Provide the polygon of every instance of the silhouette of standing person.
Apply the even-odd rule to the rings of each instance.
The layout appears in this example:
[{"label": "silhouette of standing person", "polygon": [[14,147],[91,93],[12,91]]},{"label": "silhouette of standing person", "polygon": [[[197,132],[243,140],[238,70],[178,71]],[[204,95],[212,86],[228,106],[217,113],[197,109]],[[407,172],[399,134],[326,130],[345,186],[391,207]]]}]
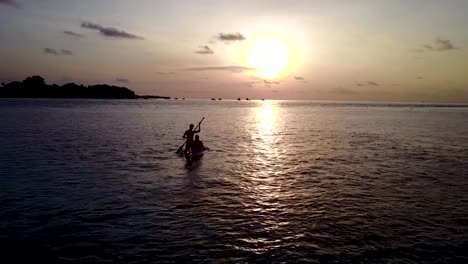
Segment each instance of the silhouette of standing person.
[{"label": "silhouette of standing person", "polygon": [[183,138],[187,138],[184,152],[187,154],[192,147],[194,139],[194,134],[199,133],[201,130],[201,126],[199,123],[199,129],[197,130],[193,130],[194,125],[192,124],[190,124],[189,129],[184,132]]}]

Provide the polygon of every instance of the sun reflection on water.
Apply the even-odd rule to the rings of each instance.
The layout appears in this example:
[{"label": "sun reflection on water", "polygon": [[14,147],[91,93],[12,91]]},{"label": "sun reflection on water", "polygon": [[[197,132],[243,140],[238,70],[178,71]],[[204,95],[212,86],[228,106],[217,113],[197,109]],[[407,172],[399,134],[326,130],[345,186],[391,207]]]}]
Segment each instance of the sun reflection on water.
[{"label": "sun reflection on water", "polygon": [[[278,106],[271,102],[263,102],[259,107],[255,109],[256,113],[256,122],[258,134],[257,135],[261,140],[270,143],[272,143],[274,132],[276,128],[278,120]],[[270,145],[265,147],[271,147]]]},{"label": "sun reflection on water", "polygon": [[276,149],[279,138],[277,137],[280,123],[280,111],[279,106],[277,106],[275,102],[261,102],[259,106],[254,109],[255,121],[256,126],[253,134],[254,150],[258,164],[268,166],[267,169],[274,165],[273,162],[275,157],[278,153],[278,149]]},{"label": "sun reflection on water", "polygon": [[274,102],[260,102],[258,107],[254,108],[255,124],[254,132],[252,135],[253,143],[253,147],[252,151],[253,155],[253,165],[251,177],[252,183],[250,186],[250,196],[258,205],[262,205],[257,209],[268,211],[268,207],[275,207],[276,199],[282,195],[281,190],[281,184],[279,184],[279,175],[282,173],[280,160],[281,156],[281,150],[279,149],[281,138],[278,136],[281,123],[281,108]]},{"label": "sun reflection on water", "polygon": [[249,251],[262,252],[272,250],[284,242],[275,237],[274,233],[281,232],[288,228],[289,220],[281,217],[294,209],[289,208],[285,202],[290,198],[291,193],[285,189],[284,174],[287,173],[283,168],[282,161],[284,152],[282,145],[282,136],[284,127],[280,105],[277,102],[271,101],[258,102],[256,107],[252,109],[251,116],[253,121],[250,128],[252,141],[250,156],[250,162],[246,164],[247,181],[243,183],[244,194],[248,197],[245,209],[245,213],[253,216],[256,220],[255,224],[258,235],[254,238],[250,238],[241,242],[250,244]]}]

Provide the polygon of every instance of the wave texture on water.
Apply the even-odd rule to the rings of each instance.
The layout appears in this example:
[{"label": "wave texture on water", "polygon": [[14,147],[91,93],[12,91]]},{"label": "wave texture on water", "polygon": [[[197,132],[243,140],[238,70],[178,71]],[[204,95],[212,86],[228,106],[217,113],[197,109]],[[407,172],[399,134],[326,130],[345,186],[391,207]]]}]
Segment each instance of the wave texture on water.
[{"label": "wave texture on water", "polygon": [[[31,258],[38,261],[71,263],[220,262],[404,262],[408,263],[467,262],[468,230],[468,109],[460,106],[404,105],[270,101],[238,101],[70,100],[9,100],[0,100],[0,245],[5,253],[4,258],[21,262]],[[189,163],[174,154],[182,142],[183,130],[203,117],[201,140],[213,150],[197,162]]]}]

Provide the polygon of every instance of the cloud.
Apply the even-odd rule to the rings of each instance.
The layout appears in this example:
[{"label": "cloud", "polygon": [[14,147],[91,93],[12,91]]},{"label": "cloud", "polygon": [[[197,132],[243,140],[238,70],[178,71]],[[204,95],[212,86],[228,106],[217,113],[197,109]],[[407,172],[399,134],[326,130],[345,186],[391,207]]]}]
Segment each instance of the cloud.
[{"label": "cloud", "polygon": [[167,72],[159,71],[154,73],[157,73],[155,74],[162,75],[172,75],[176,73],[174,72]]},{"label": "cloud", "polygon": [[446,40],[439,38],[437,38],[432,45],[427,44],[423,45],[424,48],[430,51],[447,51],[456,49],[450,40]]},{"label": "cloud", "polygon": [[370,86],[379,86],[380,84],[374,81],[361,82],[357,81],[356,82],[356,86],[362,87],[367,85]]},{"label": "cloud", "polygon": [[240,66],[211,66],[209,67],[194,67],[188,68],[185,70],[192,71],[222,71],[241,72],[246,71],[255,70],[255,68]]},{"label": "cloud", "polygon": [[337,87],[328,91],[333,94],[339,94],[348,95],[357,94],[357,92],[353,90],[348,89],[341,87]]},{"label": "cloud", "polygon": [[61,54],[64,55],[73,55],[73,52],[69,50],[65,49],[61,49]]},{"label": "cloud", "polygon": [[109,27],[105,27],[98,24],[96,24],[89,22],[83,22],[81,25],[82,28],[85,28],[99,31],[102,36],[113,38],[136,39],[138,39],[143,40],[144,38],[115,28]]},{"label": "cloud", "polygon": [[45,54],[58,55],[60,55],[58,51],[56,49],[48,48],[44,48],[43,50]]},{"label": "cloud", "polygon": [[11,6],[16,8],[20,8],[21,6],[17,1],[13,0],[0,0],[0,4],[3,4]]},{"label": "cloud", "polygon": [[65,33],[63,34],[70,36],[78,38],[81,38],[86,37],[82,34],[71,31],[66,31],[68,30],[62,32]]},{"label": "cloud", "polygon": [[301,76],[294,76],[294,79],[297,80],[303,81],[305,79]]},{"label": "cloud", "polygon": [[428,50],[434,50],[432,46],[427,44],[422,46]]},{"label": "cloud", "polygon": [[418,76],[416,79],[420,80],[425,79],[421,76]]},{"label": "cloud", "polygon": [[264,84],[267,85],[277,84],[278,85],[281,83],[277,81],[273,81],[263,80]]},{"label": "cloud", "polygon": [[204,46],[199,46],[200,50],[195,51],[195,53],[202,54],[213,54],[214,52],[213,50],[206,45]]},{"label": "cloud", "polygon": [[44,48],[43,51],[46,54],[58,56],[63,55],[73,55],[73,52],[69,50],[65,49],[57,50],[58,49],[48,48]]},{"label": "cloud", "polygon": [[130,81],[128,79],[124,78],[116,78],[115,80],[116,82],[125,83],[129,83]]},{"label": "cloud", "polygon": [[241,33],[237,32],[238,33],[219,33],[216,38],[221,41],[226,42],[242,41],[246,39]]}]

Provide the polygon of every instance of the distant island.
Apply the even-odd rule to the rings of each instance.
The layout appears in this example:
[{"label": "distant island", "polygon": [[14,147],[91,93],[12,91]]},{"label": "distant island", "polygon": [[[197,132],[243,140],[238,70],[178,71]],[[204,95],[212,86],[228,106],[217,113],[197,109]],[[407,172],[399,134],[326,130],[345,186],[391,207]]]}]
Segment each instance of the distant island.
[{"label": "distant island", "polygon": [[139,96],[135,94],[135,92],[125,87],[121,87],[103,84],[86,86],[82,85],[78,85],[74,83],[70,83],[60,86],[56,84],[47,85],[44,78],[40,76],[31,76],[22,81],[14,81],[7,84],[3,83],[0,89],[0,98],[73,98],[80,99],[78,98],[87,99],[117,99],[160,98],[166,99],[168,97],[152,96]]}]

